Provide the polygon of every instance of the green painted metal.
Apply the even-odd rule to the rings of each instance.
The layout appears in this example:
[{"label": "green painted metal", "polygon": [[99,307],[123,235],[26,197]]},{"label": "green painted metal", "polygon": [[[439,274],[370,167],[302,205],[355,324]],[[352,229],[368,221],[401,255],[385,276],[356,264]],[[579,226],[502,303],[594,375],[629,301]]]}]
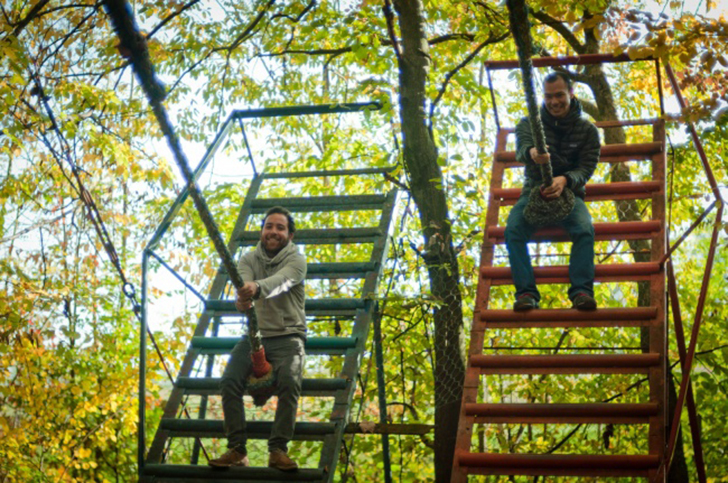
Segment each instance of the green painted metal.
[{"label": "green painted metal", "polygon": [[232,113],[231,117],[235,119],[263,118],[309,115],[315,115],[359,112],[367,110],[378,110],[382,108],[382,104],[377,101],[371,101],[360,103],[345,103],[314,105],[290,106],[273,107],[244,110],[236,110]]},{"label": "green painted metal", "polygon": [[260,200],[256,200],[253,205],[253,213],[259,214],[264,212],[274,206],[280,206],[284,205],[290,212],[309,212],[314,211],[318,212],[329,211],[352,211],[379,210],[386,199],[385,195],[375,195],[341,196],[325,196],[293,198],[275,198]]},{"label": "green painted metal", "polygon": [[[305,229],[297,230],[294,239],[297,245],[345,244],[360,243],[375,243],[383,234],[378,227],[368,227],[366,228],[354,228],[327,230],[325,229]],[[238,239],[241,246],[252,246],[257,244],[260,239],[260,231],[245,231]]]},{"label": "green painted metal", "polygon": [[[306,340],[305,346],[306,350],[315,350],[324,351],[328,349],[334,350],[339,349],[346,349],[356,347],[356,338],[350,337],[311,337]],[[240,337],[192,337],[191,347],[198,349],[224,349],[229,351],[241,340]]]},{"label": "green painted metal", "polygon": [[[179,377],[175,383],[176,387],[184,389],[189,393],[202,394],[200,393],[217,394],[220,392],[220,386],[221,378],[205,377],[206,378],[184,377]],[[327,393],[332,393],[336,391],[346,389],[349,382],[345,379],[341,378],[329,379],[320,379],[304,378],[302,382],[302,391],[303,395],[310,393],[320,394]]]},{"label": "green painted metal", "polygon": [[[313,311],[340,310],[346,310],[359,309],[365,307],[365,302],[360,299],[345,299],[314,299],[306,300],[305,307],[306,312]],[[205,310],[215,312],[215,315],[242,315],[236,310],[234,300],[216,300],[207,300],[205,304]]]},{"label": "green painted metal", "polygon": [[202,481],[209,483],[241,481],[289,482],[294,481],[320,481],[325,477],[325,472],[321,469],[299,469],[296,473],[293,481],[289,473],[285,473],[275,469],[258,467],[236,467],[223,470],[216,469],[205,466],[189,465],[176,465],[150,464],[144,470],[144,476],[153,477],[155,481],[173,481],[177,483],[198,483]]},{"label": "green painted metal", "polygon": [[357,176],[375,174],[386,174],[392,172],[396,167],[383,167],[381,168],[365,168],[359,169],[333,170],[310,171],[304,172],[269,173],[263,175],[269,179],[289,179],[298,178],[317,177],[342,176]]},{"label": "green painted metal", "polygon": [[[329,420],[321,423],[302,421],[296,425],[295,439],[323,440],[318,470],[302,469],[296,474],[296,481],[333,482],[342,439],[346,431],[351,402],[354,395],[358,370],[365,348],[375,304],[373,299],[386,254],[387,238],[396,193],[392,192],[386,195],[361,195],[350,197],[323,197],[308,200],[294,199],[290,205],[299,212],[350,211],[356,209],[378,210],[382,213],[377,227],[298,230],[295,239],[296,244],[322,243],[326,244],[371,243],[373,247],[365,261],[310,263],[308,279],[325,278],[347,279],[356,278],[364,281],[358,298],[312,299],[306,300],[306,312],[309,317],[351,317],[355,320],[350,337],[309,337],[306,343],[306,353],[343,356],[344,360],[340,377],[331,379],[303,379],[303,396],[334,398]],[[216,317],[244,318],[235,308],[227,288],[229,281],[225,271],[219,271],[214,280],[193,338],[143,470],[144,478],[156,481],[216,481],[219,474],[199,466],[159,465],[166,442],[173,437],[225,437],[221,421],[202,419],[176,419],[177,411],[185,394],[205,396],[219,394],[219,378],[211,377],[198,378],[190,376],[196,358],[202,356],[209,358],[229,353],[240,337],[206,337],[210,321]],[[264,173],[255,178],[238,215],[228,246],[233,251],[246,245],[239,240],[249,240],[248,247],[258,241],[260,233],[245,230],[252,214],[261,212],[274,204],[289,207],[286,199],[256,200],[261,183],[268,179],[280,179],[286,177],[282,174],[269,175]],[[258,468],[247,471],[225,473],[224,481],[276,481],[277,473]],[[381,174],[388,169],[375,168],[342,172],[292,173],[290,177],[341,176],[356,174]],[[247,421],[247,431],[251,439],[268,437],[271,422]]]}]

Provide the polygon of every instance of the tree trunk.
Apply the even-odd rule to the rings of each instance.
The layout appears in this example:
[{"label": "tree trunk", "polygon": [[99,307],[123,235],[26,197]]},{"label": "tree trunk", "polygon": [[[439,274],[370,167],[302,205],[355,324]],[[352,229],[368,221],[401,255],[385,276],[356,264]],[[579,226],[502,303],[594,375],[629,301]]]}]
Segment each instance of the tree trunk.
[{"label": "tree trunk", "polygon": [[431,293],[439,305],[434,314],[435,336],[435,460],[436,482],[447,482],[450,476],[457,431],[465,368],[462,350],[463,320],[457,258],[454,250],[446,197],[443,189],[442,174],[437,162],[438,152],[426,122],[426,84],[430,64],[429,49],[425,32],[421,0],[402,0],[394,2],[402,39],[402,54],[399,60],[399,103],[403,137],[404,164],[409,177],[412,196],[418,208],[426,248],[423,255],[428,269]]}]

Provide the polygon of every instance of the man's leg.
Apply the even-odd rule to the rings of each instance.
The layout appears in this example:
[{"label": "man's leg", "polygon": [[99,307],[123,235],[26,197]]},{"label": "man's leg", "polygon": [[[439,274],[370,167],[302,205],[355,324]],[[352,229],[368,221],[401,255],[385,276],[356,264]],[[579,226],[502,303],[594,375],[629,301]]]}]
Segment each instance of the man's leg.
[{"label": "man's leg", "polygon": [[233,349],[221,381],[222,402],[224,417],[224,424],[226,435],[228,439],[228,448],[236,449],[242,453],[246,453],[245,416],[243,398],[247,380],[251,372],[252,365],[250,355],[250,340],[246,337],[238,342]]},{"label": "man's leg", "polygon": [[269,452],[278,449],[287,452],[287,445],[293,436],[299,399],[301,390],[304,355],[304,340],[299,336],[287,336],[264,339],[264,344],[268,360],[272,364],[275,375],[278,399],[275,417],[269,441]]},{"label": "man's leg", "polygon": [[505,231],[505,237],[512,274],[512,278],[516,289],[516,298],[529,294],[534,297],[537,301],[541,299],[537,288],[527,244],[536,229],[525,220],[523,213],[529,197],[522,195],[512,209],[508,218]]},{"label": "man's leg", "polygon": [[582,198],[576,197],[574,208],[567,218],[561,223],[569,235],[572,241],[572,246],[569,267],[569,274],[571,285],[568,292],[569,298],[573,301],[576,295],[582,292],[592,298],[594,293],[593,287],[595,267],[594,262],[594,229],[591,216]]}]

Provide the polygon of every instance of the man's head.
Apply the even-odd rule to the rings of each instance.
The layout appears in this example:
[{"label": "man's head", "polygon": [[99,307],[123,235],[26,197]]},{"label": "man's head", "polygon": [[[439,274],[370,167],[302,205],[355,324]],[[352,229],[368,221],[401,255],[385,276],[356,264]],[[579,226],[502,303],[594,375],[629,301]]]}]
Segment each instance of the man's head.
[{"label": "man's head", "polygon": [[548,112],[555,118],[562,118],[568,115],[572,97],[574,98],[571,80],[566,74],[559,72],[551,72],[544,80],[543,86],[544,94],[544,104]]},{"label": "man's head", "polygon": [[265,214],[262,224],[261,239],[261,243],[266,252],[270,256],[274,256],[282,250],[293,238],[295,231],[295,223],[291,214],[286,208],[276,206],[269,209]]}]

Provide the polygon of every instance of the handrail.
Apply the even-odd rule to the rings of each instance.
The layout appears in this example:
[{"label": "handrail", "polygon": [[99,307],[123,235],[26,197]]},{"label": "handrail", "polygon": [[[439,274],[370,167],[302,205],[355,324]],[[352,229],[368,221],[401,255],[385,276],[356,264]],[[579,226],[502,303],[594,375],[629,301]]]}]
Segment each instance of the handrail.
[{"label": "handrail", "polygon": [[[695,350],[704,311],[717,245],[717,239],[725,205],[712,170],[693,122],[686,121],[695,149],[698,154],[712,190],[715,199],[696,222],[689,229],[670,249],[663,261],[667,259],[677,247],[717,203],[718,209],[713,228],[709,250],[700,290],[691,336],[690,344],[685,355],[684,350],[680,351],[682,371],[682,378],[676,406],[671,425],[671,429],[661,471],[657,475],[668,474],[675,449],[681,413],[690,389],[690,377],[695,354]],[[686,110],[687,106],[674,73],[669,63],[665,62],[664,66],[673,91],[682,110]],[[681,327],[676,327],[676,336],[682,335]],[[690,414],[692,421],[697,419],[694,414]],[[678,344],[684,346],[684,335],[682,340]],[[699,468],[698,472],[704,474],[704,469]],[[676,307],[679,308],[679,300],[676,300]],[[695,410],[689,403],[689,410]],[[698,462],[702,462],[701,454]],[[676,298],[677,291],[673,290]]]}]

